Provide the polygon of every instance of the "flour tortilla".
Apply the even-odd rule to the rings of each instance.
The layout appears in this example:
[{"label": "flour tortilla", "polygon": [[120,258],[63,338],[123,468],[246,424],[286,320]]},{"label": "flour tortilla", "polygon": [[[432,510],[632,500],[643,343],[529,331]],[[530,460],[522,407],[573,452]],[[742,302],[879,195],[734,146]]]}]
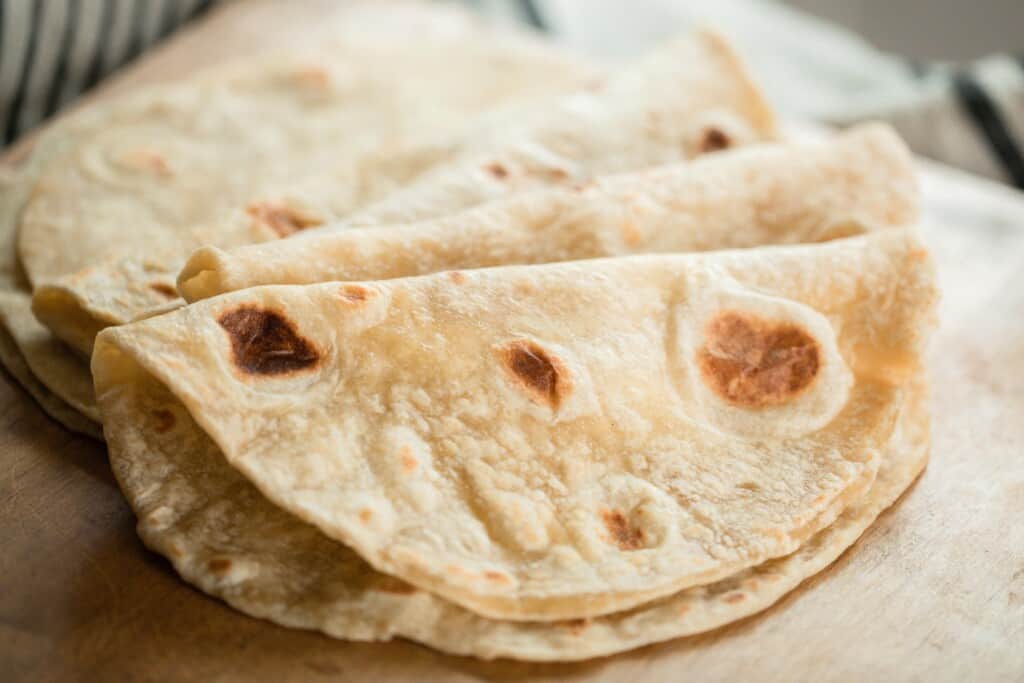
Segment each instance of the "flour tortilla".
[{"label": "flour tortilla", "polygon": [[[933,317],[934,290],[931,264],[912,231],[892,230],[817,246],[627,258],[481,270],[378,282],[260,287],[209,299],[168,314],[100,333],[92,365],[101,397],[148,373],[168,387],[225,454],[271,501],[350,546],[377,568],[490,618],[543,621],[594,616],[635,606],[690,586],[710,582],[793,551],[832,519],[825,513],[872,476],[898,410],[902,385],[915,370]],[[103,415],[110,426],[128,419],[115,410]]]},{"label": "flour tortilla", "polygon": [[[190,247],[205,243],[227,246],[263,241],[268,235],[253,235],[253,206],[271,206],[290,225],[309,228],[331,220],[350,217],[350,224],[369,225],[397,215],[407,219],[439,216],[492,199],[537,188],[587,181],[597,174],[631,170],[773,138],[776,131],[771,113],[728,47],[715,34],[699,33],[658,50],[591,89],[518,106],[485,117],[454,136],[426,144],[393,142],[384,150],[372,150],[350,175],[317,173],[305,185],[287,190],[279,182],[254,193],[247,208],[239,208],[231,218],[195,228]],[[113,259],[40,287],[33,306],[37,316],[64,340],[87,355],[98,329],[139,317],[152,307],[165,305],[173,292],[173,279],[189,252],[170,257],[160,252],[146,259]],[[351,215],[356,208],[425,170],[428,159],[442,170],[427,172],[388,200]],[[47,236],[39,244],[56,236],[28,222],[23,230],[22,251],[27,260],[33,233]],[[183,232],[163,219],[149,230],[178,236]],[[102,187],[104,205],[119,198]],[[134,196],[124,201],[134,211],[141,202]],[[344,201],[355,192],[361,202]]]},{"label": "flour tortilla", "polygon": [[819,143],[757,146],[711,156],[694,162],[598,179],[585,188],[557,188],[520,195],[431,221],[373,229],[317,230],[288,240],[224,250],[205,246],[190,257],[178,279],[178,290],[190,302],[247,287],[268,284],[304,284],[336,280],[388,279],[453,269],[561,261],[638,253],[702,250],[829,240],[865,229],[911,224],[918,216],[918,194],[909,151],[889,127],[869,124]]},{"label": "flour tortilla", "polygon": [[[15,232],[19,223],[28,276],[38,282],[117,253],[144,254],[138,266],[149,295],[166,304],[175,299],[173,281],[183,254],[204,241],[201,229],[180,222],[236,203],[234,198],[299,169],[337,179],[364,172],[360,156],[433,131],[455,130],[482,111],[520,97],[530,98],[577,88],[602,72],[528,36],[487,29],[465,12],[394,5],[383,11],[360,7],[332,15],[332,39],[310,51],[219,67],[175,85],[158,87],[86,109],[55,125],[42,137],[24,170],[7,173],[0,219],[4,266],[0,278],[0,359],[49,414],[73,430],[98,437],[98,413],[86,360],[96,325],[87,315],[63,326],[70,350],[32,316],[30,281],[15,257]],[[336,190],[334,196],[353,203],[385,193],[421,164],[426,166],[445,149],[421,145],[392,176],[373,186],[337,182],[354,188],[348,195]],[[267,238],[266,227],[247,225],[221,239],[225,243]],[[332,138],[345,142],[340,148],[327,144]],[[429,82],[414,75],[429,72]]]},{"label": "flour tortilla", "polygon": [[138,533],[150,548],[168,557],[184,579],[248,614],[291,627],[319,630],[337,638],[366,641],[406,637],[447,652],[489,658],[567,661],[601,656],[715,628],[765,609],[806,578],[825,568],[856,540],[881,511],[893,503],[918,475],[927,460],[929,436],[923,380],[916,380],[883,456],[875,483],[836,520],[788,556],[762,564],[716,583],[690,589],[635,609],[585,621],[546,623],[489,620],[372,569],[355,552],[274,506],[224,460],[219,450],[194,422],[180,402],[150,375],[140,374],[103,395],[107,411],[132,418],[109,423],[108,430],[112,469],[139,520]]},{"label": "flour tortilla", "polygon": [[[32,315],[28,284],[16,260],[14,247],[15,227],[22,206],[31,188],[37,168],[46,159],[60,151],[61,140],[49,140],[38,145],[35,156],[21,169],[4,169],[0,182],[0,361],[17,382],[31,395],[50,416],[71,430],[95,438],[100,438],[99,411],[93,392],[92,378],[87,365],[52,336]],[[50,387],[59,387],[61,391],[55,391]]]}]

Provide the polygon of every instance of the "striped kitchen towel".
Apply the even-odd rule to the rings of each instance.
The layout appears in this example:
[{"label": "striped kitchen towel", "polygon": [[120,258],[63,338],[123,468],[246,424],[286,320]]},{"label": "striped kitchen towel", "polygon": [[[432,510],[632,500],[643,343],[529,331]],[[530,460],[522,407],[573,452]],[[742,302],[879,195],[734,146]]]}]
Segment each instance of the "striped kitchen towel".
[{"label": "striped kitchen towel", "polygon": [[5,145],[58,111],[122,64],[129,61],[183,23],[203,13],[215,0],[0,0],[0,130]]}]

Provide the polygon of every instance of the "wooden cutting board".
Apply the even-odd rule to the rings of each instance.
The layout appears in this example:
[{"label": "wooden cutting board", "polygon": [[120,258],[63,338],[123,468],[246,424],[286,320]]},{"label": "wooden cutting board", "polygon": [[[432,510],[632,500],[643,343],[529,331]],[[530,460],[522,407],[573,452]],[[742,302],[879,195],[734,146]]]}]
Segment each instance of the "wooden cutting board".
[{"label": "wooden cutting board", "polygon": [[[146,551],[134,534],[134,521],[109,472],[103,446],[72,434],[48,419],[5,374],[0,382],[0,681],[73,680],[122,681],[317,681],[539,680],[610,681],[892,681],[1024,681],[1024,195],[944,169],[922,164],[926,214],[925,237],[934,248],[945,293],[941,328],[932,355],[934,428],[932,464],[921,480],[838,562],[766,612],[711,633],[584,664],[546,665],[480,661],[442,655],[411,643],[355,644],[284,628],[240,614],[181,582],[163,559]],[[247,2],[223,7],[146,58],[97,96],[187,74],[197,67],[231,56],[309,40],[322,14],[338,7],[329,0]]]}]

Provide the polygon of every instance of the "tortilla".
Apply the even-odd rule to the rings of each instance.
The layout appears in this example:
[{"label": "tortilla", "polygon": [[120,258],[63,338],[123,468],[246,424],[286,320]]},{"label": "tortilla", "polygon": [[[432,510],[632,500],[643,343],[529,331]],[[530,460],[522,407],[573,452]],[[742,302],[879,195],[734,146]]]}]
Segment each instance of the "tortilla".
[{"label": "tortilla", "polygon": [[378,282],[264,287],[235,292],[99,335],[92,367],[107,426],[154,416],[121,415],[110,396],[149,374],[168,387],[234,466],[274,503],[353,548],[375,568],[491,618],[545,621],[603,615],[716,580],[795,550],[839,513],[844,496],[871,479],[899,408],[902,386],[915,371],[933,319],[935,292],[929,258],[911,230],[891,230],[823,245],[616,259],[489,269]]},{"label": "tortilla", "polygon": [[[602,72],[528,36],[488,29],[465,12],[393,6],[382,12],[362,7],[339,13],[333,39],[311,51],[218,67],[179,84],[157,87],[84,110],[57,124],[41,139],[25,170],[13,174],[4,191],[0,236],[8,246],[0,289],[0,323],[5,329],[0,359],[50,414],[73,430],[97,436],[100,428],[73,413],[99,418],[87,365],[39,324],[30,311],[31,285],[116,254],[146,254],[139,262],[150,295],[165,303],[174,299],[174,276],[184,255],[206,241],[192,220],[209,220],[220,208],[237,206],[242,196],[302,172],[338,179],[338,187],[354,186],[345,202],[382,195],[420,167],[445,151],[421,144],[386,181],[369,188],[348,182],[368,158],[397,143],[457,129],[484,110],[523,96],[529,98],[577,88]],[[87,353],[96,327],[86,315],[63,327],[74,349]],[[278,236],[266,226],[248,225],[222,237],[223,244]],[[18,222],[27,278],[13,255]],[[340,150],[326,142],[333,139],[345,141]],[[418,41],[407,41],[412,28]]]},{"label": "tortilla", "polygon": [[809,576],[827,567],[912,483],[927,461],[929,433],[923,381],[916,381],[893,436],[884,451],[877,478],[866,495],[852,503],[839,518],[790,555],[757,566],[713,584],[687,590],[632,610],[593,619],[545,623],[489,620],[372,569],[356,553],[271,504],[248,481],[226,463],[221,454],[174,397],[148,374],[103,394],[107,410],[139,419],[112,422],[108,428],[112,468],[139,521],[138,530],[146,545],[169,558],[183,578],[245,613],[291,627],[313,629],[347,640],[385,640],[402,636],[454,654],[539,660],[570,661],[612,654],[656,642],[709,630],[767,608]]},{"label": "tortilla", "polygon": [[336,280],[371,280],[418,275],[450,269],[537,263],[652,252],[689,251],[823,241],[869,229],[909,224],[918,216],[918,195],[910,152],[889,127],[869,124],[823,142],[743,148],[685,164],[665,166],[643,172],[598,178],[585,188],[558,188],[520,195],[431,221],[391,227],[340,230],[320,229],[284,241],[239,247],[229,251],[207,246],[192,255],[178,278],[178,289],[188,302],[248,287],[267,284],[304,284]]},{"label": "tortilla", "polygon": [[[6,169],[0,182],[0,245],[6,250],[0,254],[0,360],[12,376],[39,404],[52,417],[73,431],[100,439],[99,410],[93,393],[92,378],[87,366],[51,335],[32,315],[27,282],[15,258],[14,245],[14,230],[20,210],[31,188],[35,172],[42,161],[59,152],[62,141],[51,139],[39,144],[36,153],[23,169],[15,170]],[[61,387],[59,395],[51,387]]]},{"label": "tortilla", "polygon": [[[510,108],[493,114],[440,141],[420,144],[390,140],[386,149],[369,146],[355,168],[326,176],[320,171],[304,186],[283,191],[279,176],[271,177],[246,200],[204,180],[223,164],[219,156],[211,155],[210,167],[194,172],[196,188],[167,185],[167,198],[186,195],[216,198],[218,209],[232,203],[238,208],[231,218],[194,228],[217,213],[205,204],[186,215],[160,210],[140,233],[152,237],[138,252],[157,255],[144,259],[113,259],[39,287],[33,306],[38,318],[66,342],[88,355],[96,332],[105,326],[124,323],[174,299],[173,278],[191,250],[203,244],[230,246],[263,241],[273,236],[275,226],[280,236],[338,219],[414,177],[431,163],[442,170],[427,173],[388,200],[360,212],[351,220],[363,226],[388,216],[434,217],[499,197],[540,187],[586,181],[598,174],[635,169],[772,138],[776,129],[770,112],[727,46],[715,34],[699,33],[661,49],[590,90]],[[65,238],[66,181],[48,197],[45,193],[30,207],[22,233],[22,254],[31,269],[60,274],[41,266],[33,247]],[[135,221],[154,204],[153,193],[120,194],[104,184],[75,194],[95,201],[94,211],[109,212],[108,204],[130,213]],[[110,236],[89,227],[79,236],[99,245],[105,254]],[[78,256],[62,270],[87,264],[89,256]],[[302,168],[300,161],[282,165],[282,175]],[[166,251],[168,239],[179,242],[169,257]],[[77,173],[73,165],[61,175]],[[101,217],[100,226],[113,224]]]}]

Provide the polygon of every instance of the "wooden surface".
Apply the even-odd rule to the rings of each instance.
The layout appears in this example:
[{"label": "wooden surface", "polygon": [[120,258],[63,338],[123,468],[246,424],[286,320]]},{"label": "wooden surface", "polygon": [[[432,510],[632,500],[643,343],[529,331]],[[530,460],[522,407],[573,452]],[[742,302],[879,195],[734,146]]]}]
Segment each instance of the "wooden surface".
[{"label": "wooden surface", "polygon": [[[469,680],[678,681],[795,680],[1024,681],[1024,196],[940,169],[922,168],[928,217],[925,234],[936,250],[944,288],[943,325],[932,354],[935,420],[932,463],[922,480],[837,563],[765,613],[712,633],[581,665],[533,665],[449,657],[409,643],[353,644],[279,627],[237,613],[181,582],[163,559],[145,551],[133,532],[134,521],[109,472],[103,446],[73,435],[51,421],[5,375],[0,382],[0,681],[73,680],[121,681],[218,680],[297,681]],[[264,2],[224,9],[137,67],[113,89],[187,73],[193,66],[238,53],[302,38],[332,2]]]}]

